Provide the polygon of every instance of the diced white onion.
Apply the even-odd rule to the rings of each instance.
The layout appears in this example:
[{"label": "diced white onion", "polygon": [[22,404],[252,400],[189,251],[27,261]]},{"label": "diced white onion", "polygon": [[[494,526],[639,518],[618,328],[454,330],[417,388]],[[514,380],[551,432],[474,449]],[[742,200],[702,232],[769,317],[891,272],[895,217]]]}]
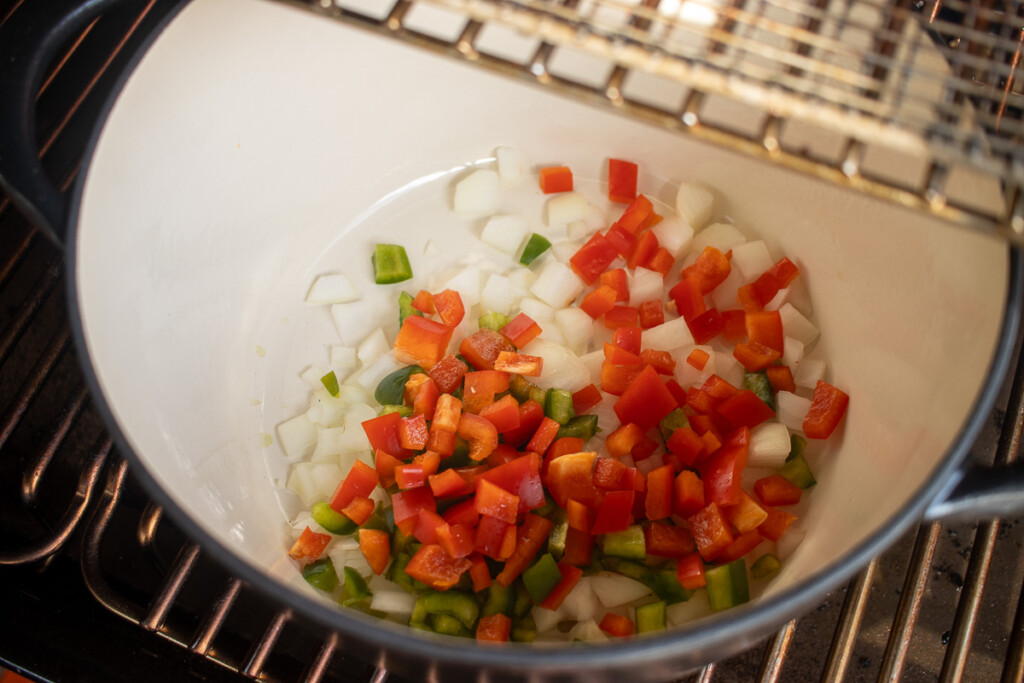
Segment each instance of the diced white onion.
[{"label": "diced white onion", "polygon": [[664,461],[662,455],[656,454],[648,457],[635,463],[636,468],[645,476],[655,469],[664,465]]},{"label": "diced white onion", "polygon": [[713,195],[709,189],[691,183],[683,182],[678,189],[676,199],[676,209],[679,217],[695,230],[700,230],[710,218],[713,210]]},{"label": "diced white onion", "polygon": [[600,572],[590,576],[591,587],[604,607],[614,607],[627,604],[650,594],[651,590],[645,584],[623,575],[604,572]]},{"label": "diced white onion", "polygon": [[311,365],[304,370],[300,375],[300,378],[309,386],[311,390],[316,390],[324,388],[322,381],[322,377],[328,372],[322,368],[315,365]]},{"label": "diced white onion", "polygon": [[657,237],[659,245],[671,253],[674,258],[678,258],[691,244],[695,230],[684,221],[679,219],[668,217],[661,221],[650,230]]},{"label": "diced white onion", "polygon": [[516,254],[520,248],[529,231],[526,220],[520,216],[512,215],[497,215],[488,219],[482,231],[480,238],[482,242],[494,248],[511,256]]},{"label": "diced white onion", "polygon": [[431,256],[436,256],[440,254],[441,250],[433,240],[429,240],[425,243],[424,250],[424,255]]},{"label": "diced white onion", "polygon": [[406,615],[412,613],[416,599],[414,595],[397,586],[395,590],[374,590],[369,609],[390,614],[397,614]]},{"label": "diced white onion", "polygon": [[588,372],[590,377],[590,382],[600,387],[600,377],[601,369],[604,359],[603,350],[596,350],[589,353],[579,356],[579,358]]},{"label": "diced white onion", "polygon": [[371,363],[360,370],[356,377],[356,379],[359,385],[369,390],[375,388],[380,381],[386,376],[402,367],[402,363],[397,360],[393,354],[389,353],[381,356]]},{"label": "diced white onion", "polygon": [[789,302],[791,290],[788,288],[781,288],[769,302],[764,305],[764,310],[769,311],[776,311]]},{"label": "diced white onion", "polygon": [[346,407],[346,402],[339,397],[334,397],[322,386],[318,389],[313,391],[310,398],[310,403],[306,413],[307,418],[318,426],[327,427],[333,427],[341,425]]},{"label": "diced white onion", "polygon": [[[342,538],[337,540],[328,548],[327,553],[331,559],[337,571],[344,567],[349,567],[364,577],[368,576],[372,574],[372,570],[365,558],[358,549],[358,543],[354,549],[347,548],[340,543],[346,539]],[[342,581],[345,579],[343,574],[338,578]]]},{"label": "diced white onion", "polygon": [[461,270],[453,277],[446,282],[442,289],[451,289],[459,293],[465,308],[470,308],[480,302],[480,293],[483,275],[480,268],[476,266],[470,266]]},{"label": "diced white onion", "polygon": [[664,279],[660,273],[638,266],[634,271],[629,285],[630,295],[629,305],[635,307],[644,302],[654,300],[660,301],[665,287]]},{"label": "diced white onion", "polygon": [[330,345],[330,364],[335,371],[342,370],[350,370],[355,368],[357,364],[356,349],[350,346],[338,345]]},{"label": "diced white onion", "polygon": [[384,354],[390,351],[391,347],[382,329],[378,327],[372,332],[361,342],[357,348],[356,354],[359,360],[365,365],[374,361]]},{"label": "diced white onion", "polygon": [[515,302],[527,296],[529,288],[536,279],[536,274],[530,269],[526,267],[515,267],[507,275],[510,285],[510,294]]},{"label": "diced white onion", "polygon": [[802,432],[802,424],[810,407],[810,400],[792,393],[784,391],[780,391],[776,393],[776,412],[781,422],[786,425],[789,429]]},{"label": "diced white onion", "polygon": [[497,170],[499,178],[503,184],[513,184],[521,180],[523,176],[523,167],[522,156],[520,152],[517,148],[506,146],[502,146],[497,148],[495,152],[497,164]]},{"label": "diced white onion", "polygon": [[530,289],[530,292],[553,308],[563,308],[569,305],[579,294],[583,290],[584,283],[569,267],[555,260],[548,260],[536,281]]},{"label": "diced white onion", "polygon": [[567,223],[566,227],[566,235],[569,240],[577,242],[585,241],[593,231],[591,227],[587,224],[586,220],[578,220]]},{"label": "diced white onion", "polygon": [[343,474],[337,465],[333,463],[311,463],[312,467],[310,474],[313,486],[312,492],[317,500],[322,500],[329,499],[343,478]]},{"label": "diced white onion", "polygon": [[342,436],[344,433],[344,427],[318,427],[317,434],[317,444],[311,459],[312,462],[330,462],[337,463],[338,457],[342,450],[340,446]]},{"label": "diced white onion", "polygon": [[313,464],[308,462],[299,462],[292,466],[286,486],[287,490],[292,492],[299,496],[306,508],[310,507],[314,504],[319,501],[313,481],[311,473],[312,473]]},{"label": "diced white onion", "polygon": [[601,630],[598,623],[592,618],[584,621],[580,621],[571,628],[567,635],[569,640],[574,641],[578,640],[589,643],[600,642],[606,642],[610,640],[609,636]]},{"label": "diced white onion", "polygon": [[375,328],[373,311],[364,299],[352,302],[331,305],[331,314],[340,339],[344,345],[354,347],[370,332]]},{"label": "diced white onion", "polygon": [[523,348],[523,353],[543,358],[543,366],[541,375],[531,380],[543,388],[559,388],[574,392],[590,383],[590,375],[588,369],[579,358],[568,349],[561,345],[542,338],[536,338]]},{"label": "diced white onion", "polygon": [[784,351],[781,359],[783,364],[788,366],[792,369],[802,360],[804,353],[804,344],[798,340],[789,336],[784,336]]},{"label": "diced white onion", "polygon": [[818,381],[824,379],[826,370],[826,363],[824,360],[804,358],[797,366],[794,375],[794,383],[799,387],[814,388]]},{"label": "diced white onion", "polygon": [[317,435],[316,426],[304,413],[278,424],[277,429],[278,440],[289,459],[301,459],[308,458],[315,448]]},{"label": "diced white onion", "polygon": [[456,213],[471,216],[485,215],[493,212],[497,207],[499,191],[499,178],[497,172],[489,169],[479,169],[472,172],[455,184],[453,204]]},{"label": "diced white onion", "polygon": [[748,466],[777,468],[783,465],[791,447],[789,431],[785,424],[774,422],[766,422],[750,430],[750,437]]},{"label": "diced white onion", "polygon": [[583,621],[596,617],[598,612],[598,602],[591,586],[589,577],[585,576],[580,578],[569,594],[563,601],[562,608],[568,618]]},{"label": "diced white onion", "polygon": [[727,223],[714,223],[700,232],[693,238],[689,261],[696,258],[709,246],[713,247],[724,253],[746,242],[746,238],[741,231],[731,224]]},{"label": "diced white onion", "polygon": [[563,263],[568,262],[573,255],[579,250],[581,244],[577,242],[566,240],[553,243],[549,252],[555,259]]},{"label": "diced white onion", "polygon": [[557,195],[549,199],[546,204],[547,212],[547,225],[552,227],[559,226],[565,226],[571,222],[584,220],[587,215],[588,203],[585,196],[579,192],[570,192]]},{"label": "diced white onion", "polygon": [[658,350],[671,351],[684,346],[693,345],[694,340],[683,318],[677,318],[644,331],[642,337],[644,347]]},{"label": "diced white onion", "polygon": [[785,335],[796,339],[802,343],[805,347],[813,343],[819,336],[819,329],[794,307],[790,304],[786,303],[779,308],[779,310]]},{"label": "diced white onion", "polygon": [[751,282],[773,266],[773,262],[766,244],[763,240],[754,240],[734,247],[731,262],[731,267],[739,271],[746,282]]},{"label": "diced white onion", "polygon": [[700,590],[693,593],[689,600],[668,606],[666,610],[666,621],[668,626],[680,626],[701,617],[708,615],[712,612],[705,590]]},{"label": "diced white onion", "polygon": [[492,274],[488,279],[481,292],[480,304],[484,310],[491,311],[507,315],[510,311],[511,307],[511,286],[508,278],[498,274]]},{"label": "diced white onion", "polygon": [[[602,401],[589,411],[592,414],[597,415],[600,428],[607,434],[618,428],[621,424],[617,414],[614,410],[614,406],[619,397],[602,391]],[[599,380],[593,383],[599,387],[601,386]]]},{"label": "diced white onion", "polygon": [[549,322],[554,320],[554,309],[547,304],[537,299],[530,297],[525,297],[520,302],[520,311],[532,319],[543,327],[543,322]]},{"label": "diced white onion", "polygon": [[732,353],[719,353],[716,357],[716,373],[721,377],[735,386],[741,386],[745,369],[733,355]]},{"label": "diced white onion", "polygon": [[345,403],[350,405],[357,404],[369,404],[372,400],[372,393],[357,384],[344,384],[339,387],[339,394],[337,398]]},{"label": "diced white onion", "polygon": [[560,326],[558,326],[555,320],[550,320],[545,323],[540,334],[538,336],[539,339],[543,339],[563,347],[567,346],[565,338],[561,330]]},{"label": "diced white onion", "polygon": [[311,286],[306,298],[306,302],[312,304],[325,304],[344,303],[359,300],[360,294],[346,274],[342,273],[328,274],[318,276]]},{"label": "diced white onion", "polygon": [[[716,364],[716,359],[720,354],[713,347],[704,345],[682,347],[673,352],[673,356],[676,360],[676,366],[673,374],[675,379],[682,387],[686,388],[692,385],[701,385],[715,372]],[[686,361],[694,349],[699,349],[708,353],[709,357],[702,371],[696,368]]]},{"label": "diced white onion", "polygon": [[729,275],[710,293],[711,301],[711,305],[720,310],[726,310],[736,308],[738,304],[738,298],[737,293],[740,287],[747,283],[742,274],[735,268],[731,268]]},{"label": "diced white onion", "polygon": [[609,225],[606,213],[603,209],[595,205],[588,205],[587,213],[584,219],[591,233],[604,228]]},{"label": "diced white onion", "polygon": [[565,343],[574,353],[585,348],[591,336],[592,330],[592,320],[588,314],[579,308],[572,307],[555,311],[554,318],[562,333]]}]

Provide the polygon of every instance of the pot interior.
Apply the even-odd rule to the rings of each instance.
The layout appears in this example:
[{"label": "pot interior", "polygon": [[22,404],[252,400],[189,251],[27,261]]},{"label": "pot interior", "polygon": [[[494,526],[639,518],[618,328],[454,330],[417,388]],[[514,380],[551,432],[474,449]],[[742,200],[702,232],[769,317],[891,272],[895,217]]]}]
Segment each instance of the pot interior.
[{"label": "pot interior", "polygon": [[[297,374],[311,364],[326,364],[326,345],[339,342],[328,308],[307,306],[303,299],[315,274],[346,271],[362,292],[370,315],[395,332],[394,288],[370,285],[370,245],[382,241],[406,245],[418,277],[412,291],[440,267],[478,250],[481,221],[457,218],[450,211],[450,183],[473,164],[487,164],[498,144],[518,147],[531,168],[565,163],[597,197],[608,156],[641,163],[641,189],[672,206],[679,180],[697,181],[716,191],[716,219],[728,219],[799,264],[822,335],[814,355],[829,360],[829,377],[852,397],[841,438],[810,453],[818,480],[796,525],[806,537],[767,592],[786,592],[835,567],[851,549],[898,524],[897,513],[940,467],[980,393],[999,336],[1007,289],[1008,255],[1003,243],[649,126],[282,6],[242,0],[197,0],[186,7],[147,52],[118,100],[100,137],[82,194],[75,244],[75,283],[85,351],[107,408],[123,437],[167,499],[235,558],[275,577],[286,591],[306,589],[285,552],[290,542],[286,521],[297,501],[281,490],[289,464],[277,443],[265,443],[278,423],[304,410],[308,390]],[[541,220],[542,202],[532,185],[510,195],[509,207]]]}]

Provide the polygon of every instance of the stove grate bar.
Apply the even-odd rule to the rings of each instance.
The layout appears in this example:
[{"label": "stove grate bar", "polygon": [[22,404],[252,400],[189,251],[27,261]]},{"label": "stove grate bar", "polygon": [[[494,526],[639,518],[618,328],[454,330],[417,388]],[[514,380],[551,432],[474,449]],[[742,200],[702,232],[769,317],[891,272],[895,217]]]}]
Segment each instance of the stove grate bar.
[{"label": "stove grate bar", "polygon": [[827,681],[838,681],[844,678],[853,654],[867,605],[879,561],[875,559],[849,584],[839,620],[835,629],[821,680],[823,683]]}]

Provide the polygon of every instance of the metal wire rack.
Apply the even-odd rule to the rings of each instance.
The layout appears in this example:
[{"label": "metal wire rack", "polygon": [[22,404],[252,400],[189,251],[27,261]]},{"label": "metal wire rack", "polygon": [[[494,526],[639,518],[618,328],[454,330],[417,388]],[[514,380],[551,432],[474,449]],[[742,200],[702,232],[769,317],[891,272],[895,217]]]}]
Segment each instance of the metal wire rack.
[{"label": "metal wire rack", "polygon": [[[359,660],[338,635],[327,632],[231,576],[176,528],[139,488],[111,444],[90,401],[68,339],[62,255],[0,195],[0,661],[39,678],[54,681],[180,680],[343,681],[398,681],[394,675]],[[679,679],[690,682],[756,681],[1024,681],[1024,527],[1015,520],[994,520],[978,525],[929,523],[908,536],[820,605],[756,647]],[[153,0],[101,17],[78,36],[51,69],[37,103],[43,163],[65,188],[75,179],[84,142],[121,60],[170,5]],[[1017,456],[1024,431],[1024,363],[1018,365],[973,452],[978,461],[1007,461]],[[0,22],[22,3],[0,3]]]},{"label": "metal wire rack", "polygon": [[[816,177],[968,226],[994,231],[1024,242],[1024,148],[1021,144],[1023,84],[1017,74],[1023,37],[1021,3],[978,0],[528,0],[286,0],[293,4],[575,96]],[[1000,187],[1006,202],[982,204],[961,189],[965,179],[982,177]],[[893,174],[894,157],[906,162]]]}]

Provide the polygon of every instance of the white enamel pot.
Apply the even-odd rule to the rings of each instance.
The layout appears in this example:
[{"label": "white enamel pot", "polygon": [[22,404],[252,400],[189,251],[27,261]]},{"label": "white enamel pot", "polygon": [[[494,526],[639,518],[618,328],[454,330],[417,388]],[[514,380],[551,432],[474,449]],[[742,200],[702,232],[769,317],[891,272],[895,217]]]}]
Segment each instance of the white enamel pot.
[{"label": "white enamel pot", "polygon": [[[15,55],[16,78],[6,79],[0,170],[9,193],[44,227],[51,228],[66,245],[72,320],[82,362],[106,422],[136,474],[185,531],[239,576],[308,617],[340,632],[345,649],[407,676],[466,676],[662,680],[750,645],[818,602],[924,517],[954,512],[981,517],[1020,509],[1020,469],[999,472],[999,491],[976,490],[967,452],[994,404],[1016,340],[1021,293],[1020,254],[998,241],[665,131],[288,7],[259,0],[196,0],[175,11],[122,79],[88,148],[84,171],[67,197],[54,191],[35,164],[29,113],[48,50],[109,3],[86,1],[40,40],[40,55]],[[679,180],[696,180],[716,190],[717,211],[801,264],[834,383],[853,397],[840,436],[817,460],[817,483],[800,524],[806,538],[762,596],[745,605],[654,637],[592,648],[481,648],[471,642],[442,640],[336,608],[312,594],[284,553],[291,542],[285,519],[295,506],[279,488],[288,468],[279,446],[264,444],[278,422],[301,411],[307,390],[296,375],[310,363],[324,363],[324,347],[338,338],[326,310],[302,303],[313,276],[329,270],[346,270],[364,293],[369,316],[390,321],[396,290],[369,285],[369,246],[380,240],[406,244],[415,268],[427,272],[441,260],[476,249],[476,223],[451,219],[448,187],[472,163],[485,163],[497,145],[515,145],[533,165],[569,164],[583,183],[597,188],[608,156],[640,161],[642,188],[671,205]],[[428,239],[441,248],[441,256],[424,256]]]}]

